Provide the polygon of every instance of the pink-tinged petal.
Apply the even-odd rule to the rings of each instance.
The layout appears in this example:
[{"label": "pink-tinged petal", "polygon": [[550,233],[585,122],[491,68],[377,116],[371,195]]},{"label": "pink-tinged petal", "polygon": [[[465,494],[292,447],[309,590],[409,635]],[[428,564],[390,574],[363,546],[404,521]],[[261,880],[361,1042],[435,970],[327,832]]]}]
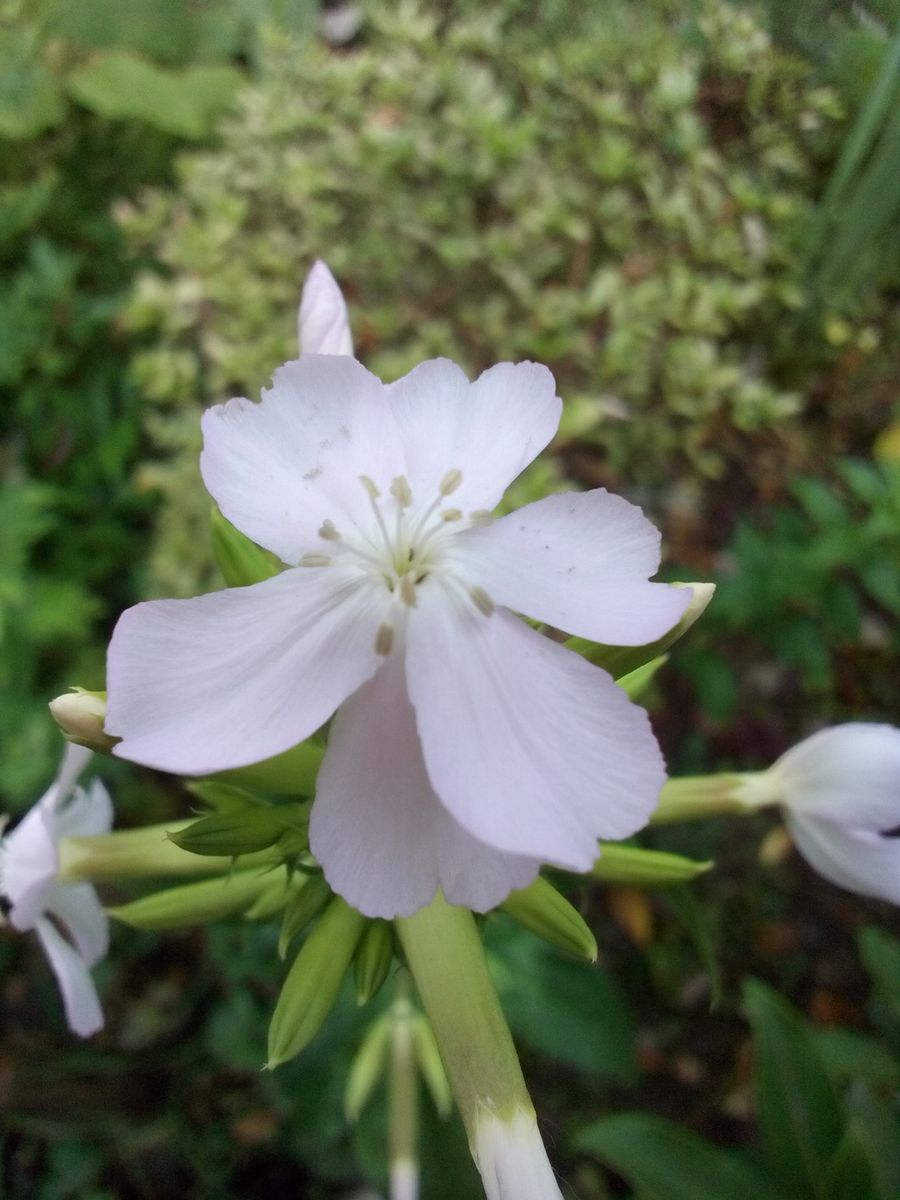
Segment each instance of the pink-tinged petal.
[{"label": "pink-tinged petal", "polygon": [[48,900],[47,911],[58,917],[67,928],[81,957],[89,968],[107,954],[109,943],[109,920],[92,885],[84,882],[73,884],[57,884]]},{"label": "pink-tinged petal", "polygon": [[353,345],[346,303],[340,288],[326,264],[318,259],[311,269],[304,284],[298,315],[298,338],[300,355],[318,354],[352,356]]},{"label": "pink-tinged petal", "polygon": [[677,623],[691,600],[691,590],[646,581],[659,567],[660,534],[637,506],[600,488],[592,492],[556,494],[528,505],[486,527],[470,528],[452,540],[448,553],[498,603],[578,636],[613,645],[641,645],[658,639]]},{"label": "pink-tinged petal", "polygon": [[407,678],[430,781],[446,808],[476,838],[499,849],[579,871],[588,870],[597,856],[597,838],[617,839],[630,835],[647,822],[666,776],[663,761],[647,717],[603,671],[537,633],[502,608],[485,618],[475,605],[431,578],[418,587],[418,607],[411,613],[407,633]]},{"label": "pink-tinged petal", "polygon": [[792,810],[857,828],[884,831],[900,826],[900,729],[884,724],[851,723],[821,730],[787,751],[767,773],[778,798]]},{"label": "pink-tinged petal", "polygon": [[310,823],[310,845],[332,889],[365,915],[389,918],[407,916],[430,903],[439,885],[450,902],[482,912],[496,906],[514,889],[527,886],[537,874],[538,861],[500,852],[476,840],[456,823],[434,794],[424,767],[413,711],[407,695],[402,658],[397,653],[340,708],[331,726],[328,749],[321,768]]},{"label": "pink-tinged petal", "polygon": [[100,781],[94,779],[87,788],[77,788],[71,798],[56,811],[56,833],[58,838],[96,836],[109,832],[113,823],[113,809],[112,802],[106,789]]},{"label": "pink-tinged petal", "polygon": [[226,590],[190,599],[146,602],[127,611],[118,622],[109,648],[107,733],[124,739],[114,748],[115,755],[175,773],[204,774],[261,761],[307,738],[330,717],[341,701],[374,672],[382,660],[375,654],[375,640],[389,593],[376,588],[355,568],[335,563],[327,567],[297,568],[250,587]]},{"label": "pink-tinged petal", "polygon": [[466,512],[475,509],[491,509],[497,504],[507,487],[552,439],[559,422],[562,402],[556,397],[553,376],[546,367],[529,362],[499,364],[486,371],[472,384],[459,367],[448,360],[438,359],[422,363],[386,389],[400,429],[406,454],[406,472],[416,505],[429,505],[437,496],[440,483],[450,469],[462,471],[462,480],[448,503]]},{"label": "pink-tinged petal", "polygon": [[384,385],[351,357],[311,354],[277,369],[271,389],[263,391],[260,403],[238,398],[203,413],[204,447],[200,462],[204,483],[226,518],[252,540],[276,554],[287,564],[296,565],[304,553],[328,551],[318,532],[325,520],[331,520],[342,534],[362,526],[367,533],[372,523],[370,502],[359,477],[366,474],[384,490],[405,469],[402,450]]},{"label": "pink-tinged petal", "polygon": [[82,1037],[88,1037],[103,1028],[104,1020],[97,992],[87,966],[75,948],[67,942],[48,919],[44,918],[37,923],[36,931],[59,985],[63,1000],[67,1021],[72,1031]]},{"label": "pink-tinged petal", "polygon": [[785,820],[798,850],[812,867],[831,882],[852,892],[884,900],[900,905],[900,837],[887,837],[868,829],[855,829],[801,812],[793,812],[789,809],[784,812]]},{"label": "pink-tinged petal", "polygon": [[33,807],[0,844],[0,893],[10,904],[9,920],[13,927],[21,931],[32,929],[42,914],[56,878],[59,861],[52,809],[46,802],[46,798]]}]

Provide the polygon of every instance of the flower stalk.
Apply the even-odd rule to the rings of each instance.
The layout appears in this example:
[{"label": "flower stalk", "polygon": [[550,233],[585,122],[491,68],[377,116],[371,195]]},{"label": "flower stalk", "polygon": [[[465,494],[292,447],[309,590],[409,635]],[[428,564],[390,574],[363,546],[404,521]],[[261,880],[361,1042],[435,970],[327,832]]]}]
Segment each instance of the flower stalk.
[{"label": "flower stalk", "polygon": [[662,789],[657,807],[650,819],[651,825],[706,818],[711,816],[727,814],[739,814],[746,815],[758,809],[759,805],[748,797],[747,781],[754,775],[732,773],[706,776],[697,776],[669,779]]}]

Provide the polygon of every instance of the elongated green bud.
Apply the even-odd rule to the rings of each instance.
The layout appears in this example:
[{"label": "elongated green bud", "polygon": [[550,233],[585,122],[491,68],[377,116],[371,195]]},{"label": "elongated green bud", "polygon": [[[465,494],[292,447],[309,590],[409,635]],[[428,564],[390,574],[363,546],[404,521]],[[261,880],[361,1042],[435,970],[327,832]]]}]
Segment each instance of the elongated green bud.
[{"label": "elongated green bud", "polygon": [[278,948],[279,957],[284,959],[291,941],[300,933],[319,912],[331,897],[331,890],[321,875],[299,876],[299,886],[285,910],[279,937]]},{"label": "elongated green bud", "polygon": [[643,646],[629,647],[606,646],[581,639],[570,639],[566,644],[570,647],[610,673],[617,680],[661,655],[687,632],[700,617],[712,599],[715,591],[715,584],[702,582],[674,583],[674,587],[691,587],[692,599],[678,623],[666,634],[656,641]]},{"label": "elongated green bud", "polygon": [[344,1098],[344,1110],[349,1123],[356,1122],[385,1070],[391,1033],[391,1017],[389,1013],[376,1019],[369,1027],[358,1050],[351,1063]]},{"label": "elongated green bud", "polygon": [[362,1007],[377,994],[388,976],[394,956],[394,936],[392,924],[386,920],[376,919],[368,923],[360,940],[354,960],[354,974],[357,1004]]},{"label": "elongated green bud", "polygon": [[601,855],[590,871],[592,878],[606,882],[643,885],[661,885],[685,882],[711,869],[714,864],[710,861],[697,861],[675,854],[612,843],[603,843],[601,847]]},{"label": "elongated green bud", "polygon": [[235,857],[276,847],[283,856],[290,857],[303,853],[307,847],[308,812],[305,806],[291,804],[276,806],[254,805],[217,812],[200,818],[186,828],[171,835],[173,841],[182,849],[198,855]]},{"label": "elongated green bud", "polygon": [[72,687],[69,692],[57,697],[49,702],[49,708],[52,716],[65,736],[69,741],[103,754],[110,754],[119,739],[106,734],[103,727],[106,713],[106,691],[92,691],[79,687]]},{"label": "elongated green bud", "polygon": [[426,1016],[421,1013],[415,1013],[412,1025],[413,1043],[419,1068],[438,1113],[442,1118],[446,1118],[452,1110],[453,1101],[450,1086],[433,1030]]},{"label": "elongated green bud", "polygon": [[270,1024],[267,1069],[273,1069],[297,1055],[316,1035],[335,1003],[343,977],[350,963],[365,923],[365,918],[336,896],[331,902],[300,950],[286,978]]},{"label": "elongated green bud", "polygon": [[525,888],[512,892],[499,907],[525,928],[542,939],[568,952],[593,962],[597,961],[598,951],[596,940],[592,932],[576,909],[543,877],[539,876],[532,884]]},{"label": "elongated green bud", "polygon": [[224,578],[229,587],[242,587],[261,582],[283,571],[286,566],[276,556],[253,542],[233,526],[221,513],[217,506],[213,506],[211,513],[211,533],[214,555]]},{"label": "elongated green bud", "polygon": [[618,678],[617,682],[632,700],[637,700],[645,693],[659,669],[667,662],[668,656],[662,655],[653,659],[625,675]]},{"label": "elongated green bud", "polygon": [[[257,871],[250,872],[244,871],[209,880],[205,880],[159,891],[123,905],[107,909],[110,915],[135,929],[164,930],[211,923],[245,911],[263,893],[271,888],[272,878]],[[285,884],[283,877],[279,882],[283,891]]]},{"label": "elongated green bud", "polygon": [[388,1088],[388,1146],[390,1194],[399,1200],[418,1196],[419,1184],[418,1122],[419,1082],[412,1033],[413,1010],[407,995],[399,995],[392,1006],[390,1057]]}]

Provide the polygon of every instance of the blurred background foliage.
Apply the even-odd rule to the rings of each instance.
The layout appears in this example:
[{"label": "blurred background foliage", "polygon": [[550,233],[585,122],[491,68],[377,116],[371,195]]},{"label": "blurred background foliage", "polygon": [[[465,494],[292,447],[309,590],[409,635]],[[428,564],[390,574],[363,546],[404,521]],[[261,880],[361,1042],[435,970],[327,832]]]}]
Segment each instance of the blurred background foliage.
[{"label": "blurred background foliage", "polygon": [[[897,398],[900,12],[896,0],[749,2],[396,0],[320,5],[310,0],[0,0],[0,787],[5,807],[21,811],[52,775],[59,746],[44,705],[69,684],[102,687],[104,642],[120,609],[147,594],[185,595],[219,585],[208,543],[208,504],[196,467],[199,410],[232,394],[258,395],[274,365],[295,354],[297,291],[313,258],[326,257],[348,294],[359,356],[387,378],[443,353],[475,373],[498,359],[535,358],[554,369],[567,410],[552,452],[516,486],[517,503],[558,487],[610,486],[643,505],[664,530],[669,577],[716,580],[717,601],[671,661],[653,715],[672,765],[685,770],[760,766],[817,723],[854,716],[896,720],[900,705],[900,405]],[[682,895],[607,888],[580,897],[602,941],[606,968],[588,972],[490,925],[500,981],[556,1161],[584,1200],[620,1195],[717,1196],[895,1197],[897,1017],[900,948],[882,928],[893,915],[815,882],[764,817],[752,837],[723,823],[653,832],[646,844],[719,858],[721,870],[695,888],[725,997],[711,1013],[708,978]],[[367,1017],[346,1004],[300,1061],[260,1079],[265,1025],[277,992],[270,931],[240,926],[176,938],[122,937],[100,976],[112,1019],[98,1042],[76,1047],[59,1030],[56,999],[24,942],[0,941],[0,1001],[10,1012],[0,1044],[0,1102],[7,1111],[3,1184],[9,1197],[331,1196],[363,1177],[383,1185],[379,1105],[351,1132],[339,1110],[346,1064]],[[773,1037],[822,1063],[810,1086],[814,1176],[781,1179],[761,1165],[795,1152],[753,1125],[754,1097],[779,1084],[763,1066]],[[426,1116],[428,1197],[478,1195],[459,1130]],[[124,821],[165,819],[186,802],[165,783],[108,763]],[[740,995],[748,971],[778,986],[804,1015],[788,1012],[758,984]]]}]

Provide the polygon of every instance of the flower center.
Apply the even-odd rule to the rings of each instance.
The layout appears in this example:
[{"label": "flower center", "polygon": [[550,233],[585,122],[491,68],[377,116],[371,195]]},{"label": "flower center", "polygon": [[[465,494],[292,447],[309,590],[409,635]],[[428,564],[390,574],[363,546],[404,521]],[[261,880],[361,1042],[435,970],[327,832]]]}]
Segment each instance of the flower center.
[{"label": "flower center", "polygon": [[[448,534],[473,524],[484,524],[492,519],[486,510],[476,510],[466,516],[459,508],[445,505],[445,501],[458,489],[463,477],[459,468],[451,468],[440,480],[437,495],[424,510],[416,511],[411,486],[404,475],[391,480],[387,495],[383,494],[371,477],[362,474],[360,481],[368,499],[373,518],[371,528],[365,533],[356,528],[351,536],[338,529],[333,520],[325,519],[318,531],[319,537],[331,545],[331,553],[305,553],[298,564],[305,567],[324,567],[337,560],[351,558],[376,581],[384,585],[403,610],[416,607],[416,588],[431,575],[438,575],[461,588],[479,611],[487,617],[493,612],[493,602],[481,586],[470,586],[456,576],[443,561],[441,548]],[[375,649],[382,654],[389,654],[393,641],[393,623],[387,622],[379,630]]]}]

